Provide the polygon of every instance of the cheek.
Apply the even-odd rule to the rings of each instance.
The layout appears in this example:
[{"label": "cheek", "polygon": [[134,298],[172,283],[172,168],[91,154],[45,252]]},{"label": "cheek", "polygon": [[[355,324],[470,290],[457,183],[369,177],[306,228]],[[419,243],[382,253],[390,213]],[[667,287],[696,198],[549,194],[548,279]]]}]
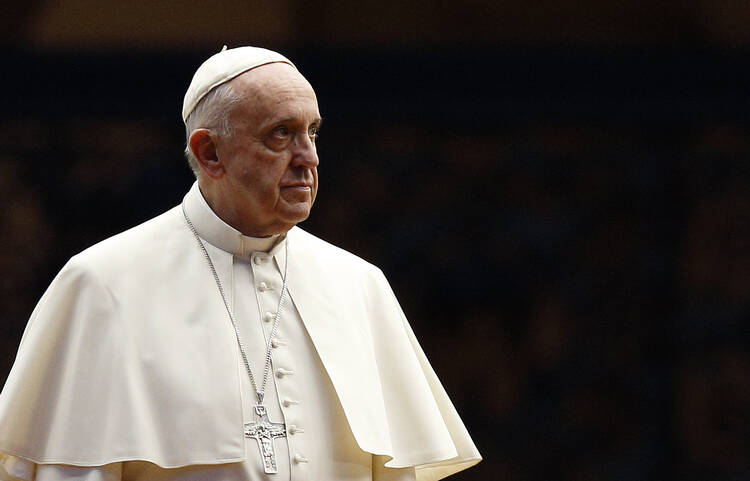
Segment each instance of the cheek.
[{"label": "cheek", "polygon": [[277,187],[287,168],[287,163],[281,154],[274,153],[266,153],[256,156],[256,161],[252,165],[248,165],[244,175],[248,182],[267,191],[272,188]]}]

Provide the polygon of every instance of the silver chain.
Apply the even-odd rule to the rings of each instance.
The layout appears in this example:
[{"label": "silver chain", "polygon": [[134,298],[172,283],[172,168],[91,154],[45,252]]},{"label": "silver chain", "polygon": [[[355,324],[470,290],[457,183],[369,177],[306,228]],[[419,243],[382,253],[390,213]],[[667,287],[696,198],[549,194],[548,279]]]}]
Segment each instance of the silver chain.
[{"label": "silver chain", "polygon": [[265,362],[263,376],[261,385],[259,390],[255,381],[239,331],[233,312],[227,300],[223,287],[213,263],[207,251],[186,211],[183,202],[182,207],[183,214],[187,224],[194,236],[210,268],[217,286],[234,329],[237,341],[243,361],[253,387],[255,389],[259,404],[263,403],[265,389],[271,364],[271,356],[272,342],[275,336],[278,326],[281,312],[284,304],[287,287],[288,247],[288,239],[286,239],[284,269],[281,294],[275,316],[272,329],[269,337],[267,341]]}]

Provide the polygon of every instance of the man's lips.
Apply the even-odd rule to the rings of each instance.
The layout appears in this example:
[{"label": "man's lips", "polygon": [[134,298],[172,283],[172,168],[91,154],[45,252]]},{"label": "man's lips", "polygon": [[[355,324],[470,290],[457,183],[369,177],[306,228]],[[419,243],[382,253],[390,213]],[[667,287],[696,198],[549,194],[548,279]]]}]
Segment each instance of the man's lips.
[{"label": "man's lips", "polygon": [[280,192],[282,196],[288,197],[290,196],[299,200],[308,200],[312,197],[313,193],[312,185],[305,183],[295,183],[293,184],[282,185],[280,188]]}]

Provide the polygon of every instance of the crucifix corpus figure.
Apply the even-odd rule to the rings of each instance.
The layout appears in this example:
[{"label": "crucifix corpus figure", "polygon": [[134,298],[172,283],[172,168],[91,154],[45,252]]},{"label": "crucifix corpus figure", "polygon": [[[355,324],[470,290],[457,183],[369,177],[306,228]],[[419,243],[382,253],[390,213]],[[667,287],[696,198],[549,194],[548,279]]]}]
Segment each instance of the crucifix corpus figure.
[{"label": "crucifix corpus figure", "polygon": [[280,437],[285,437],[286,433],[286,429],[284,423],[274,423],[270,421],[264,405],[255,405],[254,409],[257,417],[256,421],[250,423],[246,423],[244,432],[246,437],[256,439],[263,459],[264,469],[265,473],[270,474],[276,474],[278,470],[275,454],[274,445],[274,439]]}]

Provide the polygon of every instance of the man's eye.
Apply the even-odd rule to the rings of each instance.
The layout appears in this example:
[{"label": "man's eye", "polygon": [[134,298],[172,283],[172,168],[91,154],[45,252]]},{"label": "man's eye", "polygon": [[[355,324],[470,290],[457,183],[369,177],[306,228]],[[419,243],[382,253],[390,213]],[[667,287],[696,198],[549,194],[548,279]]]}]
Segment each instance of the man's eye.
[{"label": "man's eye", "polygon": [[308,130],[308,135],[313,139],[317,139],[319,134],[319,127],[317,126],[311,126]]},{"label": "man's eye", "polygon": [[278,137],[285,137],[289,135],[289,130],[287,127],[283,126],[279,126],[273,130],[273,135],[277,136]]}]

